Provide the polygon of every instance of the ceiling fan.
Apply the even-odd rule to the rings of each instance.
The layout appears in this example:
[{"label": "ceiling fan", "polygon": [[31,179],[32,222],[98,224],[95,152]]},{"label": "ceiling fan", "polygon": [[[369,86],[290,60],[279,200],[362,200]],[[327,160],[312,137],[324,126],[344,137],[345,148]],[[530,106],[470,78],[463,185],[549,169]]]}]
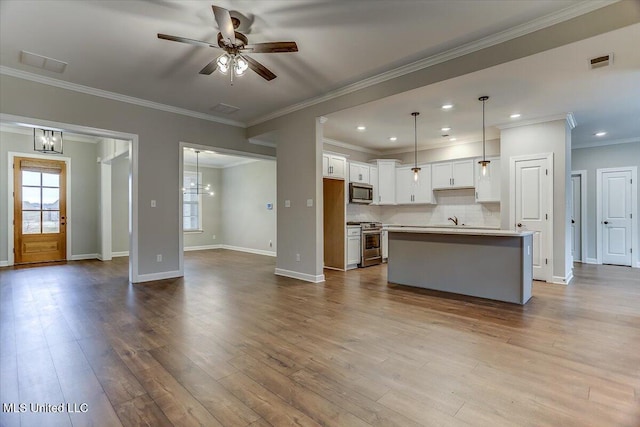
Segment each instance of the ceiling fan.
[{"label": "ceiling fan", "polygon": [[214,16],[220,30],[217,36],[217,45],[207,42],[176,36],[158,33],[157,37],[161,39],[224,50],[224,53],[206,65],[199,73],[209,75],[217,69],[224,74],[230,73],[232,84],[234,76],[241,76],[249,68],[268,81],[277,78],[275,74],[259,62],[245,54],[250,53],[271,53],[298,52],[296,42],[273,42],[249,44],[247,36],[235,30],[240,26],[240,19],[231,16],[228,10],[218,6],[212,5]]}]

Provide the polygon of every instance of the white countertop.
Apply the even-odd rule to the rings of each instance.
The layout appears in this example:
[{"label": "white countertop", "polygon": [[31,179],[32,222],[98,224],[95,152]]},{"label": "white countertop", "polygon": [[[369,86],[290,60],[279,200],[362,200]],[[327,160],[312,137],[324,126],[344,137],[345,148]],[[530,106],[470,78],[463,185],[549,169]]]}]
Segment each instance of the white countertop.
[{"label": "white countertop", "polygon": [[412,233],[433,234],[443,234],[466,235],[491,236],[522,237],[535,234],[533,232],[529,231],[518,232],[510,230],[504,230],[488,228],[475,228],[463,226],[457,227],[427,227],[405,226],[387,226],[386,229],[390,232]]}]

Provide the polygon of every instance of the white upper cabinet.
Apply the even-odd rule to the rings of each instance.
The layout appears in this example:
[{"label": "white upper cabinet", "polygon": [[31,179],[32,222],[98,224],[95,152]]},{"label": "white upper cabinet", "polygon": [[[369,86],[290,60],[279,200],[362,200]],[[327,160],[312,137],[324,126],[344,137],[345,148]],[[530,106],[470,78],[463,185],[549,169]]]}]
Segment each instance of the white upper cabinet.
[{"label": "white upper cabinet", "polygon": [[341,179],[346,179],[346,170],[347,162],[345,157],[335,155],[326,153],[323,153],[323,177]]},{"label": "white upper cabinet", "polygon": [[433,194],[431,186],[431,165],[420,165],[421,170],[418,175],[418,181],[414,181],[414,174],[410,166],[402,167],[396,169],[396,204],[427,204],[433,202]]},{"label": "white upper cabinet", "polygon": [[[372,183],[374,187],[374,204],[383,205],[391,205],[396,204],[396,168],[397,160],[376,160],[377,170],[377,180]],[[377,199],[375,198],[377,194]]]},{"label": "white upper cabinet", "polygon": [[351,162],[349,164],[349,181],[352,182],[368,184],[373,184],[370,181],[370,167],[369,165]]},{"label": "white upper cabinet", "polygon": [[432,185],[433,189],[473,188],[475,183],[474,180],[474,159],[462,160],[443,163],[436,163],[432,164]]},{"label": "white upper cabinet", "polygon": [[475,176],[476,198],[476,202],[500,202],[501,180],[501,173],[500,158],[495,157],[486,158],[491,162],[487,166],[487,171],[486,175],[482,176],[482,167],[477,162],[482,159],[476,159],[475,166],[476,171]]},{"label": "white upper cabinet", "polygon": [[372,204],[374,204],[374,205],[378,203],[379,196],[378,187],[378,168],[375,166],[370,166],[369,176],[370,180],[370,183],[373,187],[373,200]]}]

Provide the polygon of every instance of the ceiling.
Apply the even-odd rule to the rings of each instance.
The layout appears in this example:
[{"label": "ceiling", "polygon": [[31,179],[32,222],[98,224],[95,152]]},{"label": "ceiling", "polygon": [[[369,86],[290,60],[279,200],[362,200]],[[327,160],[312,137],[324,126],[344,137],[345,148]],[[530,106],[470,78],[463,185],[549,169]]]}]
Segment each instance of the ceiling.
[{"label": "ceiling", "polygon": [[[420,112],[417,121],[419,148],[432,148],[482,140],[482,104],[477,98],[482,95],[490,95],[486,105],[487,139],[498,138],[499,126],[561,116],[571,112],[578,125],[571,134],[574,146],[587,145],[598,140],[619,141],[634,140],[640,142],[640,57],[637,46],[629,40],[640,40],[640,23],[592,38],[503,64],[328,115],[324,128],[324,137],[382,152],[406,151],[414,145],[414,119],[410,112]],[[613,52],[614,60],[612,66],[591,70],[588,64],[588,59]],[[602,130],[608,133],[603,137],[595,137],[595,133]],[[445,104],[452,104],[453,108],[445,110],[440,107]],[[514,112],[522,115],[516,119],[509,118]],[[355,129],[360,125],[366,126],[365,132]],[[394,143],[388,139],[393,136],[398,138]],[[451,127],[450,131],[442,131],[442,127]]]},{"label": "ceiling", "polygon": [[[610,4],[613,0],[456,0],[347,0],[210,0],[202,1],[140,0],[118,1],[35,0],[0,0],[0,65],[3,69],[30,73],[189,110],[241,126],[254,123],[295,104],[317,98],[357,82],[532,22],[556,22]],[[607,139],[621,140],[640,137],[636,121],[629,118],[640,116],[638,94],[638,58],[628,41],[638,38],[638,25],[619,31],[405,93],[359,107],[332,114],[325,126],[325,136],[378,152],[405,150],[413,144],[413,125],[411,111],[421,111],[418,121],[421,147],[477,141],[481,136],[481,106],[476,97],[485,93],[492,97],[487,104],[488,138],[498,135],[495,125],[509,121],[508,115],[517,110],[522,114],[521,121],[573,111],[579,126],[574,131],[574,141],[589,141],[595,129],[608,129]],[[251,54],[279,76],[268,83],[251,71],[231,85],[227,77],[216,72],[208,76],[197,73],[222,51],[157,39],[157,32],[214,42],[218,33],[211,7],[214,3],[244,17],[240,30],[248,35],[250,44],[272,41],[297,41],[299,53]],[[24,50],[69,63],[61,74],[20,63],[20,52]],[[609,52],[616,54],[613,67],[587,73],[587,58]],[[240,108],[231,114],[218,113],[212,109],[220,103]],[[450,125],[455,142],[442,137],[441,126]],[[364,133],[355,133],[355,125],[363,123],[369,128]],[[455,107],[446,113],[438,107],[448,101]],[[395,142],[388,141],[389,136],[398,136]]]}]

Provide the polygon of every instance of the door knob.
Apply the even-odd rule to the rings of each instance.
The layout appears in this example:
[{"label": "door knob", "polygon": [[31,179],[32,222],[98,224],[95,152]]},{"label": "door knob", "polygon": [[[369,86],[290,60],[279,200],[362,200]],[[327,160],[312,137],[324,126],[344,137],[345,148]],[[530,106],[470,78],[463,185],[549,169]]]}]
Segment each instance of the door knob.
[{"label": "door knob", "polygon": [[522,225],[523,224],[519,223],[518,222],[517,227],[522,227]]},{"label": "door knob", "polygon": [[574,224],[575,222],[574,218],[573,220],[572,218],[571,223]]},{"label": "door knob", "polygon": [[608,221],[604,221],[605,226],[606,224],[610,224],[609,223]]}]

